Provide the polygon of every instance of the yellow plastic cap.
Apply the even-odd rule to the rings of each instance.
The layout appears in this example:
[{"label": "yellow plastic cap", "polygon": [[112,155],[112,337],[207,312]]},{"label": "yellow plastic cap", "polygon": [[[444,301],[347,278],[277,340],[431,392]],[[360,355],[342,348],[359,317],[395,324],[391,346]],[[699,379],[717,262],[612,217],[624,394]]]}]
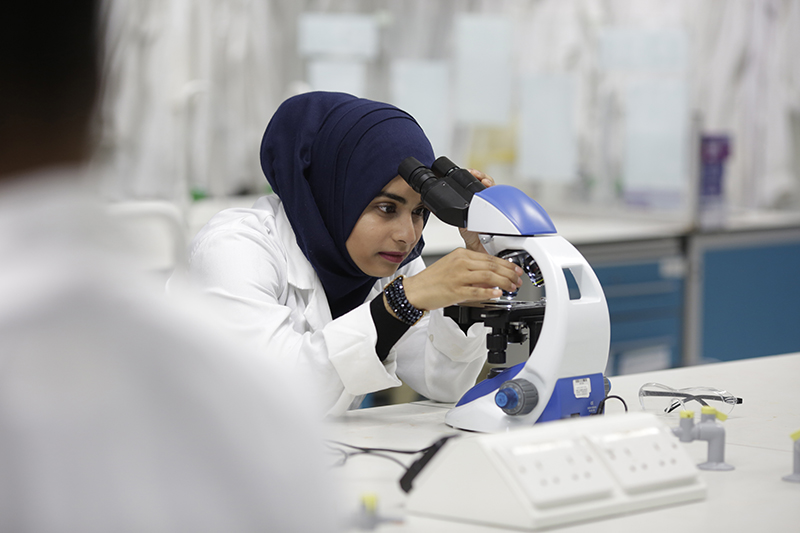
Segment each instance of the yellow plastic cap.
[{"label": "yellow plastic cap", "polygon": [[791,438],[796,441],[800,439],[800,430],[798,430],[790,435]]},{"label": "yellow plastic cap", "polygon": [[715,415],[717,419],[724,422],[727,418],[727,415],[722,413],[718,411],[713,407],[709,406],[703,406],[701,410],[702,414],[711,414]]},{"label": "yellow plastic cap", "polygon": [[377,502],[378,498],[375,493],[366,493],[361,496],[361,502],[364,509],[369,512],[375,512],[377,508]]},{"label": "yellow plastic cap", "polygon": [[694,412],[692,411],[685,410],[680,412],[680,417],[683,418],[693,418],[694,416]]}]

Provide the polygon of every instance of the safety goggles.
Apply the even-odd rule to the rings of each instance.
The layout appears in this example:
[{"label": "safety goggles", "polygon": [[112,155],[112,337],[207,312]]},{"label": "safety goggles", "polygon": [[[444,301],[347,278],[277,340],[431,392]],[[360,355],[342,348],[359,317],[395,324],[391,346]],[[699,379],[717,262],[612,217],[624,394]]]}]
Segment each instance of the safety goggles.
[{"label": "safety goggles", "polygon": [[736,405],[742,403],[742,399],[736,397],[727,391],[710,387],[694,387],[675,389],[662,384],[650,382],[643,385],[639,391],[639,401],[642,408],[646,411],[658,414],[667,415],[685,410],[697,410],[704,406],[714,407],[718,412],[728,415]]}]

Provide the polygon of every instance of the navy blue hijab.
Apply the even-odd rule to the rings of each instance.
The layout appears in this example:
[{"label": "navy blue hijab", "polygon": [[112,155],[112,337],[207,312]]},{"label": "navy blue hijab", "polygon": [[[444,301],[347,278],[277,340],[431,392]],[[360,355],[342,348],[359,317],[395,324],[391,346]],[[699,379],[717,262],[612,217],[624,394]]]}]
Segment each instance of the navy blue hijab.
[{"label": "navy blue hijab", "polygon": [[[393,106],[341,93],[311,92],[287,99],[276,111],[266,129],[261,146],[261,166],[273,190],[281,199],[300,248],[315,270],[324,287],[333,318],[337,318],[363,303],[377,279],[362,272],[352,260],[346,248],[346,242],[363,211],[378,194],[398,173],[398,166],[409,155],[430,166],[435,158],[431,145],[420,127],[409,114]],[[421,240],[405,260],[404,264],[419,256],[424,244]]]}]

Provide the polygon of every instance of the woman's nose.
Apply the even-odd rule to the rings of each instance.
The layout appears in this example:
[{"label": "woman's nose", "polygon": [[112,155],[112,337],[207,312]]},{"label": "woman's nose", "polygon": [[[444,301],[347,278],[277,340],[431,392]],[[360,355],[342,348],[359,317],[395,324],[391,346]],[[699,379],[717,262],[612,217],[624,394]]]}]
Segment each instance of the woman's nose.
[{"label": "woman's nose", "polygon": [[399,217],[395,230],[394,239],[405,244],[416,242],[417,236],[417,230],[414,224],[413,217],[411,215]]}]

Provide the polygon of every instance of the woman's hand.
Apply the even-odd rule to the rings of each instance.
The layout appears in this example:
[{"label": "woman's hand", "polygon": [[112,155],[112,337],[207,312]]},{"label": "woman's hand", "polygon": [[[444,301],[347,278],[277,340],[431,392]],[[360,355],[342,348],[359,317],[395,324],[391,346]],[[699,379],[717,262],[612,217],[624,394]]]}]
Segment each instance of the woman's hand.
[{"label": "woman's hand", "polygon": [[407,300],[418,309],[432,310],[467,301],[478,301],[500,297],[503,290],[513,292],[521,285],[523,271],[512,262],[487,254],[459,248],[439,260],[416,275],[404,278],[404,286]]},{"label": "woman's hand", "polygon": [[[487,253],[480,241],[478,233],[472,232],[464,228],[458,228],[467,249],[473,251],[483,253]],[[494,180],[489,176],[478,170],[471,169],[468,171],[486,187],[490,187],[496,184]]]}]

